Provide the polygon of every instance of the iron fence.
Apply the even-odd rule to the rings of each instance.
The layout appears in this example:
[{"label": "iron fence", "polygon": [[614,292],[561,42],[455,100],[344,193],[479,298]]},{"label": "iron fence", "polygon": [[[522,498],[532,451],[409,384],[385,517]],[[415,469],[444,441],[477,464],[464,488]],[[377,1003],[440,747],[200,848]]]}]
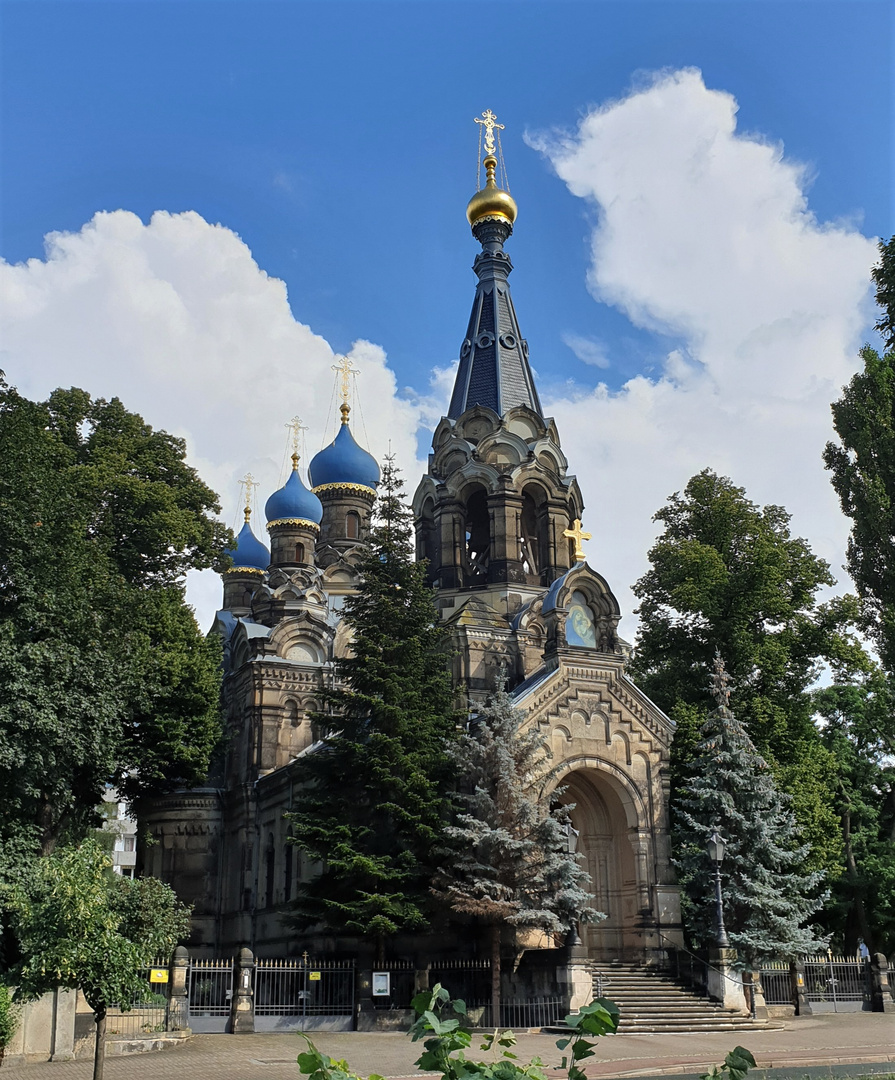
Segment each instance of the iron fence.
[{"label": "iron fence", "polygon": [[805,974],[805,988],[806,996],[814,1012],[842,1012],[872,1010],[872,996],[870,962],[856,957],[836,956],[829,954],[825,956],[804,957],[803,961]]},{"label": "iron fence", "polygon": [[793,1004],[793,997],[789,963],[782,961],[766,961],[760,968],[761,983],[764,993],[765,1000],[768,1005],[780,1006]]},{"label": "iron fence", "polygon": [[416,969],[414,964],[404,961],[388,961],[381,965],[376,965],[375,971],[388,972],[390,977],[389,996],[375,996],[373,1000],[374,1008],[381,1009],[407,1009],[411,1007],[411,1003],[416,991]]},{"label": "iron fence", "polygon": [[253,986],[255,1025],[257,1031],[277,1031],[315,1029],[348,1030],[353,1026],[355,975],[355,961],[319,960],[303,956],[295,959],[259,959],[255,961]]},{"label": "iron fence", "polygon": [[490,1001],[481,1001],[467,1002],[470,1019],[476,1027],[491,1028],[496,1027],[516,1029],[551,1027],[561,1024],[569,1011],[569,1003],[567,998],[556,996],[522,999],[512,999],[501,1000],[499,1024],[494,1024],[492,1007]]},{"label": "iron fence", "polygon": [[431,962],[429,969],[429,986],[440,984],[448,990],[452,998],[459,998],[467,1002],[474,1001],[489,1002],[491,990],[491,960],[442,960]]},{"label": "iron fence", "polygon": [[233,959],[201,959],[191,958],[187,971],[187,994],[191,1029],[196,1032],[207,1033],[226,1032],[229,1022],[233,989]]},{"label": "iron fence", "polygon": [[127,1010],[117,1006],[108,1009],[106,1020],[106,1033],[109,1038],[122,1040],[144,1038],[167,1030],[168,1020],[168,1003],[167,983],[154,984],[150,982],[150,973],[153,968],[167,969],[168,965],[167,960],[160,960],[139,972],[146,983],[129,1003]]}]

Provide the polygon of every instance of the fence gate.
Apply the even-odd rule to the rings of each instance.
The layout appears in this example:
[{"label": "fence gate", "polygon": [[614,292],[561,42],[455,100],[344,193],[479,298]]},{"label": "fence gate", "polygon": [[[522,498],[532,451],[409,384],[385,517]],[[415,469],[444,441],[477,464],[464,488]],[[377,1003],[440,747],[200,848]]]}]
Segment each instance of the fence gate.
[{"label": "fence gate", "polygon": [[305,955],[295,959],[257,959],[254,970],[254,1010],[256,1031],[333,1030],[338,1031],[354,1030],[355,961],[317,960]]},{"label": "fence gate", "polygon": [[225,1033],[229,1025],[233,987],[233,959],[199,959],[191,958],[187,971],[187,987],[190,1029],[199,1033]]},{"label": "fence gate", "polygon": [[870,1011],[872,1007],[872,996],[870,962],[856,957],[831,956],[825,957],[815,956],[804,958],[806,995],[814,1013],[833,1012]]}]

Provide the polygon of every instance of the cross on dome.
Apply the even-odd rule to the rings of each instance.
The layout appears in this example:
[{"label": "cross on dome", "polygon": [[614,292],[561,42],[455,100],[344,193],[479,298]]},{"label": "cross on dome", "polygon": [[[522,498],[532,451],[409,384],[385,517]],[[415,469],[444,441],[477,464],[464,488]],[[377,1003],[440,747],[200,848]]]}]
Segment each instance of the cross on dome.
[{"label": "cross on dome", "polygon": [[575,519],[571,529],[566,529],[563,535],[574,540],[575,544],[574,556],[577,562],[585,560],[586,556],[581,545],[583,539],[588,541],[592,539],[592,533],[582,531],[582,524],[580,519]]}]

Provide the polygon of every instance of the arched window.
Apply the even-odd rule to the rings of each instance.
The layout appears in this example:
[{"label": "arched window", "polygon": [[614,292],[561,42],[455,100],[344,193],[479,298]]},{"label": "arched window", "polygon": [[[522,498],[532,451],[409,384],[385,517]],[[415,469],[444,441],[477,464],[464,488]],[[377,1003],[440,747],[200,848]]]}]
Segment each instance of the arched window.
[{"label": "arched window", "polygon": [[478,488],[468,498],[466,504],[466,562],[469,585],[484,584],[487,580],[487,574],[491,552],[490,517],[487,505],[487,497],[484,488]]},{"label": "arched window", "polygon": [[295,561],[297,564],[301,564],[305,562],[305,547],[303,543],[296,543],[295,548]]},{"label": "arched window", "polygon": [[284,847],[284,892],[283,896],[284,902],[290,901],[292,893],[293,875],[293,850],[294,846],[288,839]]},{"label": "arched window", "polygon": [[251,607],[253,599],[253,592],[248,589],[244,591],[242,601],[242,606]]},{"label": "arched window", "polygon": [[433,499],[429,498],[424,501],[417,523],[417,534],[418,538],[417,551],[418,560],[428,562],[427,575],[430,580],[437,575],[440,568],[440,556],[438,538],[436,528]]},{"label": "arched window", "polygon": [[569,605],[569,612],[566,623],[566,638],[569,645],[579,647],[596,648],[595,622],[593,613],[584,594],[577,590],[572,593]]},{"label": "arched window", "polygon": [[354,511],[348,511],[346,518],[346,537],[350,539],[358,539],[360,536],[360,515]]}]

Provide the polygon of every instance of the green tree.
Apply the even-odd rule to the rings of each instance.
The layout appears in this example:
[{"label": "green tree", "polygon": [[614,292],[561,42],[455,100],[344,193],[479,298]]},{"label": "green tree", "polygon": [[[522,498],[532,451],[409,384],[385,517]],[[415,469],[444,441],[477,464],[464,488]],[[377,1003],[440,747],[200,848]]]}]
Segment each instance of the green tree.
[{"label": "green tree", "polygon": [[841,444],[827,443],[823,458],[845,515],[852,520],[846,564],[863,604],[864,625],[889,673],[895,673],[895,529],[892,524],[895,519],[895,236],[886,244],[880,244],[881,260],[873,272],[877,285],[877,300],[885,312],[877,324],[888,350],[883,356],[867,344],[861,351],[863,369],[855,374],[832,409],[834,426]]},{"label": "green tree", "polygon": [[361,580],[358,592],[345,600],[344,616],[352,632],[352,655],[336,661],[340,687],[321,695],[324,710],[314,716],[322,741],[295,763],[296,793],[291,821],[294,840],[310,860],[323,864],[320,873],[301,887],[293,907],[297,926],[318,925],[372,939],[382,960],[387,939],[400,930],[422,929],[429,923],[431,903],[428,887],[447,812],[448,744],[456,737],[457,723],[448,665],[447,636],[425,580],[425,565],[413,561],[412,517],[402,497],[403,482],[387,459],[366,554],[359,567]]},{"label": "green tree", "polygon": [[578,920],[593,921],[606,916],[590,907],[593,896],[586,890],[591,880],[570,847],[570,808],[555,801],[560,792],[550,790],[554,776],[550,769],[547,737],[536,727],[526,730],[526,714],[514,707],[503,683],[470,721],[469,729],[451,749],[457,786],[453,801],[461,809],[445,832],[450,846],[436,880],[436,894],[458,913],[472,915],[489,928],[492,981],[492,1024],[499,1025],[501,974],[501,933],[504,925],[565,934]]},{"label": "green tree", "polygon": [[778,790],[771,770],[728,705],[729,681],[719,656],[714,667],[713,692],[717,705],[704,723],[689,783],[676,795],[675,860],[681,885],[685,923],[691,940],[699,946],[710,946],[716,941],[714,874],[706,843],[715,826],[728,843],[721,870],[724,921],[731,943],[752,970],[764,959],[793,957],[823,947],[814,930],[802,924],[822,906],[821,873],[801,870],[808,850],[800,841],[789,798]]},{"label": "green tree", "polygon": [[823,914],[824,927],[834,932],[844,952],[855,953],[860,936],[872,952],[890,953],[895,946],[895,695],[890,681],[878,666],[870,663],[863,675],[839,676],[831,684],[815,692],[815,702],[823,722],[821,738],[837,761],[836,806],[839,814],[843,860],[843,872],[831,882],[832,897]]},{"label": "green tree", "polygon": [[106,1017],[109,1007],[130,1008],[131,1001],[148,990],[145,970],[158,956],[168,956],[177,942],[189,933],[189,909],[180,903],[169,886],[155,879],[127,879],[113,873],[111,859],[94,840],[86,840],[78,848],[64,848],[35,861],[20,880],[3,888],[2,899],[9,913],[22,958],[11,973],[19,998],[34,998],[58,986],[82,991],[94,1014],[96,1036],[93,1080],[102,1079],[104,1057]]},{"label": "green tree", "polygon": [[203,637],[183,599],[185,570],[210,566],[230,534],[209,515],[218,509],[215,496],[186,464],[184,442],[154,430],[116,401],[93,401],[82,390],[56,391],[46,403],[30,402],[0,380],[0,788],[4,793],[4,813],[0,828],[0,871],[35,853],[51,851],[60,838],[84,836],[93,823],[106,782],[117,782],[127,798],[174,783],[201,780],[218,736],[219,646]]},{"label": "green tree", "polygon": [[805,540],[791,536],[788,513],[780,506],[759,507],[747,498],[743,489],[707,469],[692,478],[682,493],[675,493],[655,516],[665,527],[649,554],[651,568],[635,585],[641,623],[631,670],[641,686],[678,724],[672,751],[672,785],[676,791],[687,779],[708,700],[706,687],[715,649],[721,650],[735,684],[734,708],[760,751],[776,770],[783,787],[794,796],[796,813],[820,864],[836,861],[836,817],[828,789],[835,775],[833,762],[817,737],[810,691],[826,659],[857,649],[850,629],[856,606],[846,598],[819,604],[816,596],[821,587],[834,583],[827,564],[813,553]]}]

